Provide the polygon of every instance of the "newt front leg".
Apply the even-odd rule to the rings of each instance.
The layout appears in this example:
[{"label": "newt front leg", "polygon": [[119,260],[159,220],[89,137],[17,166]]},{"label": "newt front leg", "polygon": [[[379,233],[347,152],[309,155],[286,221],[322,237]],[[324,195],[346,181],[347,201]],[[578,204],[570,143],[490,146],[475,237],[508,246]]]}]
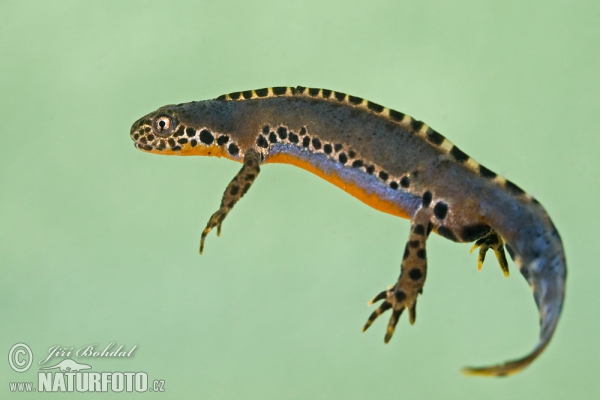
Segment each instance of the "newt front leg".
[{"label": "newt front leg", "polygon": [[220,207],[210,218],[205,229],[202,232],[199,251],[201,255],[203,251],[205,238],[216,225],[217,229],[217,236],[220,236],[222,222],[238,200],[241,199],[251,186],[260,171],[260,156],[255,150],[250,149],[245,154],[242,168],[228,185],[223,195]]},{"label": "newt front leg", "polygon": [[433,209],[421,207],[414,215],[411,221],[411,229],[408,241],[405,248],[400,275],[396,284],[379,294],[369,302],[369,305],[381,300],[385,300],[371,315],[364,326],[363,331],[369,328],[376,318],[389,309],[393,309],[389,321],[384,341],[388,343],[394,332],[397,323],[404,309],[408,309],[410,323],[414,324],[416,317],[416,303],[417,297],[422,291],[426,276],[427,265],[425,244],[431,228],[430,221]]}]

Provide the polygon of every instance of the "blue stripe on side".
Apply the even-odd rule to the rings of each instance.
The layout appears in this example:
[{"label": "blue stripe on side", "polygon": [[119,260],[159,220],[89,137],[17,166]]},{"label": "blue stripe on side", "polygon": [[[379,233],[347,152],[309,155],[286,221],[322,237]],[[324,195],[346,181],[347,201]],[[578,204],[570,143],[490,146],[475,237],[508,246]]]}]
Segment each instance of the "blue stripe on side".
[{"label": "blue stripe on side", "polygon": [[375,176],[367,173],[361,168],[354,168],[350,166],[346,166],[332,159],[324,153],[313,153],[306,149],[301,149],[296,146],[288,144],[276,143],[271,148],[267,156],[265,161],[272,155],[289,155],[307,162],[328,174],[335,172],[344,181],[361,188],[369,194],[374,194],[383,200],[389,201],[407,212],[411,217],[421,204],[421,197],[404,191],[399,188],[398,190],[392,189]]}]

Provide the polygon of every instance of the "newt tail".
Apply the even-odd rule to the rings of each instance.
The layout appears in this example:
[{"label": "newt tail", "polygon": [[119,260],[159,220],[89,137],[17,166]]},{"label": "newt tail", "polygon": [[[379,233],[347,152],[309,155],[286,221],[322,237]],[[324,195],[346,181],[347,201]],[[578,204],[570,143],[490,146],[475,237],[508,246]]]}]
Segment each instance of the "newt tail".
[{"label": "newt tail", "polygon": [[[503,376],[519,372],[535,360],[543,351],[549,343],[555,331],[563,306],[566,275],[566,265],[561,243],[556,231],[554,237],[546,238],[551,243],[552,238],[559,243],[549,244],[547,248],[547,254],[527,263],[521,265],[520,270],[522,274],[532,287],[535,301],[540,315],[540,335],[538,343],[531,353],[521,358],[493,366],[485,367],[470,367],[463,369],[464,373],[471,375],[496,376]],[[522,262],[519,258],[515,258],[516,263]]]},{"label": "newt tail", "polygon": [[502,376],[515,373],[526,367],[542,353],[554,334],[563,306],[566,275],[566,262],[561,239],[549,216],[539,202],[516,185],[475,161],[442,135],[424,123],[405,114],[361,98],[330,90],[299,87],[275,87],[231,93],[210,100],[164,106],[133,123],[130,133],[136,147],[144,152],[167,155],[191,155],[225,157],[244,165],[227,187],[218,210],[212,214],[201,235],[200,252],[204,250],[206,236],[215,228],[219,235],[223,221],[236,204],[247,192],[259,174],[262,166],[271,163],[287,163],[306,170],[324,179],[377,210],[411,220],[410,229],[402,257],[399,277],[388,289],[378,293],[370,303],[381,302],[362,329],[367,330],[386,310],[391,313],[384,338],[386,343],[391,339],[402,314],[406,309],[410,324],[416,322],[416,305],[427,275],[427,239],[432,232],[458,243],[475,243],[473,249],[479,248],[478,269],[482,266],[487,251],[492,249],[505,276],[510,273],[505,248],[532,289],[540,317],[540,335],[538,345],[525,357],[490,367],[466,368],[464,372],[475,375]]}]

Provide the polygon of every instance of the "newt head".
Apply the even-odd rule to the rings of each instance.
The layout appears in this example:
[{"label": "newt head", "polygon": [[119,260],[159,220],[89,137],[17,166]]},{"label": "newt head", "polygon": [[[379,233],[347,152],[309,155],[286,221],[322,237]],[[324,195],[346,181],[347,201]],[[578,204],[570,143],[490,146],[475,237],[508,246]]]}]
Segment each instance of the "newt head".
[{"label": "newt head", "polygon": [[[237,155],[236,146],[232,144],[228,135],[218,134],[194,122],[189,121],[189,116],[186,112],[185,105],[167,105],[137,120],[131,127],[130,136],[135,143],[135,147],[145,152],[166,155],[180,155],[185,156],[189,155],[210,156]],[[226,148],[229,153],[224,153]]]}]

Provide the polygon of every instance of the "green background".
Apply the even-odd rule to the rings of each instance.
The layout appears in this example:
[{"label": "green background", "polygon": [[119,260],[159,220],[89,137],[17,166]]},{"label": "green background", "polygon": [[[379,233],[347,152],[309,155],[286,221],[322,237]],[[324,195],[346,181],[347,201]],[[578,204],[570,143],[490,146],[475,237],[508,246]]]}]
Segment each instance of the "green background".
[{"label": "green background", "polygon": [[[101,398],[306,399],[421,398],[425,399],[590,398],[600,393],[597,239],[600,51],[600,7],[596,1],[530,1],[312,2],[250,1],[228,2],[170,1],[50,2],[0,0],[0,310],[0,398],[42,398],[41,394],[10,394],[7,382],[36,380],[39,360],[55,345],[77,348],[90,344],[138,346],[131,359],[75,359],[92,365],[94,371],[146,371],[152,379],[165,379],[166,393],[106,394]],[[128,135],[133,121],[164,104],[213,98],[223,93],[279,85],[323,87],[360,96],[424,120],[484,165],[517,183],[544,204],[563,237],[569,267],[566,304],[556,335],[543,356],[521,374],[503,379],[466,378],[458,371],[465,365],[486,365],[521,356],[532,349],[538,338],[538,316],[529,288],[515,268],[506,280],[492,258],[479,273],[469,245],[458,245],[436,236],[428,240],[429,274],[414,327],[404,316],[390,345],[382,344],[386,322],[380,320],[364,335],[360,329],[371,311],[365,302],[396,279],[409,222],[372,210],[337,188],[300,169],[283,165],[266,165],[254,186],[225,221],[221,237],[208,236],[204,256],[197,253],[200,231],[219,204],[222,191],[241,166],[223,159],[148,155],[136,150]],[[21,375],[11,370],[6,359],[11,345],[26,342],[34,352],[34,367]]]}]

